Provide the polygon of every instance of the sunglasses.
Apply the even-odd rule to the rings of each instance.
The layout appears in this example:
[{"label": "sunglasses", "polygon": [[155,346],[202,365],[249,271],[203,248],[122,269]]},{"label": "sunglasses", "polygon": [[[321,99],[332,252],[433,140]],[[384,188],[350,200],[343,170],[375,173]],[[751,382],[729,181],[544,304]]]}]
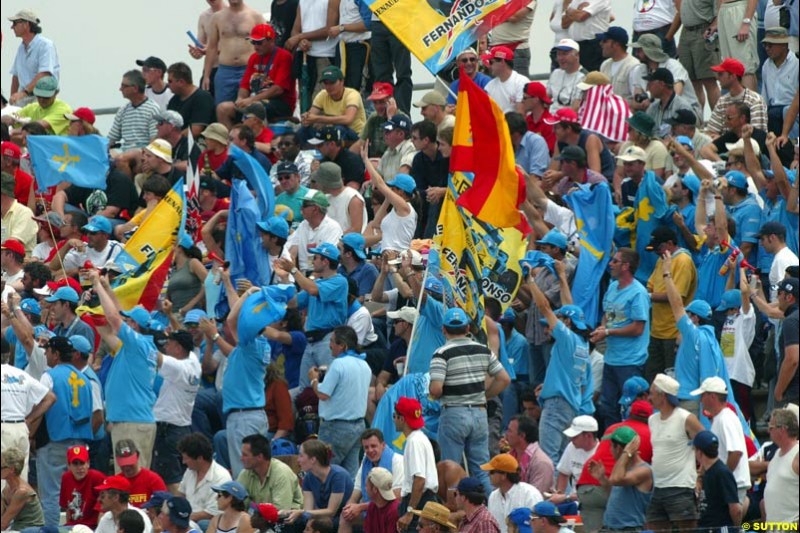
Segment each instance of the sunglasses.
[{"label": "sunglasses", "polygon": [[97,235],[100,232],[94,231],[83,231],[84,235],[91,236]]},{"label": "sunglasses", "polygon": [[295,143],[290,141],[283,141],[278,143],[278,146],[291,146],[295,145]]},{"label": "sunglasses", "polygon": [[[288,175],[280,175],[276,178],[280,181],[285,181],[291,179],[292,175],[290,174]],[[305,207],[309,205],[314,205],[312,204],[304,204],[303,207]]]},{"label": "sunglasses", "polygon": [[316,204],[308,202],[303,202],[301,206],[303,208],[311,207],[315,205],[317,205]]},{"label": "sunglasses", "polygon": [[266,39],[261,39],[263,40],[250,40],[251,44],[256,46],[264,44],[266,41]]},{"label": "sunglasses", "polygon": [[478,59],[474,57],[467,57],[469,58],[464,58],[460,59],[460,62],[463,63],[474,63],[478,61]]},{"label": "sunglasses", "polygon": [[226,492],[220,492],[218,493],[217,494],[217,498],[228,497],[230,497],[230,494]]}]

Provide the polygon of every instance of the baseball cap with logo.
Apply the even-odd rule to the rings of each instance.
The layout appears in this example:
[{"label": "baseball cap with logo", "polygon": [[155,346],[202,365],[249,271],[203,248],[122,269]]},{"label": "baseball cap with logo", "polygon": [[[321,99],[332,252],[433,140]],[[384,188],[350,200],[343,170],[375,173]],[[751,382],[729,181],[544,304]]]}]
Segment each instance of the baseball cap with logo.
[{"label": "baseball cap with logo", "polygon": [[150,69],[156,69],[160,70],[165,74],[167,70],[167,66],[163,60],[155,56],[150,56],[145,59],[141,60],[136,60],[136,64],[141,67],[144,67]]},{"label": "baseball cap with logo", "polygon": [[797,278],[793,278],[785,278],[777,284],[777,292],[783,292],[792,295],[796,298],[798,297],[798,289],[800,285]]},{"label": "baseball cap with logo", "polygon": [[449,328],[461,328],[469,325],[469,319],[466,313],[461,308],[450,308],[445,313],[443,323],[444,327]]},{"label": "baseball cap with logo", "polygon": [[32,298],[26,298],[20,301],[19,307],[23,312],[28,313],[32,315],[39,316],[41,315],[41,307],[39,303],[36,299]]},{"label": "baseball cap with logo", "polygon": [[172,496],[166,503],[168,510],[169,521],[180,528],[186,528],[189,526],[192,509],[191,505],[186,498],[179,496]]},{"label": "baseball cap with logo", "polygon": [[581,415],[574,418],[573,419],[570,426],[562,432],[566,436],[571,439],[585,432],[591,432],[593,433],[598,431],[598,423],[594,417],[587,415]]},{"label": "baseball cap with logo", "polygon": [[290,161],[282,160],[277,164],[276,171],[276,175],[280,175],[299,174],[299,168],[294,162]]},{"label": "baseball cap with logo", "polygon": [[323,242],[317,246],[309,249],[309,253],[319,255],[324,257],[332,261],[338,261],[340,257],[339,251],[337,247],[331,243]]},{"label": "baseball cap with logo", "polygon": [[322,72],[320,78],[320,82],[334,82],[345,79],[340,68],[332,65],[325,68]]},{"label": "baseball cap with logo", "polygon": [[566,107],[558,109],[550,118],[545,118],[544,122],[549,125],[554,125],[560,123],[580,123],[577,113],[573,109]]},{"label": "baseball cap with logo", "polygon": [[10,141],[3,141],[0,145],[0,153],[3,157],[7,157],[15,160],[19,160],[22,156],[20,147],[16,144]]},{"label": "baseball cap with logo", "polygon": [[708,430],[704,430],[697,433],[691,443],[694,447],[704,452],[708,452],[719,447],[719,439],[715,434]]},{"label": "baseball cap with logo", "polygon": [[46,302],[51,303],[59,301],[65,301],[77,304],[79,300],[79,296],[76,290],[71,287],[63,286],[56,290],[53,294],[45,299]]},{"label": "baseball cap with logo", "polygon": [[664,83],[668,85],[674,85],[675,81],[672,73],[669,69],[661,67],[654,70],[643,77],[644,81],[659,81]]},{"label": "baseball cap with logo", "polygon": [[494,46],[488,53],[485,57],[490,60],[497,59],[501,59],[506,61],[510,61],[514,59],[514,51],[506,46]]},{"label": "baseball cap with logo", "polygon": [[704,319],[710,319],[712,315],[712,309],[710,305],[706,301],[699,299],[695,299],[686,306],[685,311],[696,315]]},{"label": "baseball cap with logo", "polygon": [[740,309],[742,300],[740,289],[731,289],[723,293],[719,304],[716,310],[722,312],[724,312],[733,309]]},{"label": "baseball cap with logo", "polygon": [[[575,327],[580,330],[585,330],[589,328],[585,322],[583,310],[578,306],[571,304],[567,304],[555,310],[554,314],[560,317],[569,318]],[[545,325],[547,324],[547,319],[543,318],[539,322]]]},{"label": "baseball cap with logo", "polygon": [[687,125],[696,126],[697,122],[697,118],[695,114],[689,109],[680,109],[675,111],[672,117],[664,119],[664,123],[665,122],[671,125]]},{"label": "baseball cap with logo", "polygon": [[580,48],[577,42],[572,39],[566,38],[561,40],[553,47],[557,50],[564,51],[579,51]]},{"label": "baseball cap with logo", "polygon": [[251,31],[250,36],[250,40],[256,42],[265,40],[270,39],[275,39],[276,35],[275,30],[272,25],[266,23],[262,23],[254,26]]},{"label": "baseball cap with logo", "polygon": [[338,143],[342,141],[342,133],[340,129],[335,126],[326,126],[314,132],[316,133],[313,138],[308,139],[308,144],[317,145],[330,141]]},{"label": "baseball cap with logo", "polygon": [[141,305],[138,305],[128,311],[120,311],[120,314],[125,317],[133,320],[139,327],[143,328],[147,328],[151,317],[149,312]]},{"label": "baseball cap with logo", "polygon": [[168,491],[154,491],[148,501],[141,505],[141,509],[148,509],[152,508],[160,511],[164,503],[173,497],[172,493]]},{"label": "baseball cap with logo", "polygon": [[392,84],[387,82],[374,82],[372,92],[367,99],[371,101],[379,100],[383,100],[392,97],[394,92],[394,88]]},{"label": "baseball cap with logo", "polygon": [[115,490],[121,492],[130,493],[132,489],[130,481],[122,475],[114,475],[106,478],[102,484],[94,487],[95,491]]},{"label": "baseball cap with logo", "polygon": [[121,467],[126,466],[132,466],[138,463],[139,459],[139,451],[135,442],[131,439],[120,439],[115,446],[115,458],[117,465]]},{"label": "baseball cap with logo", "polygon": [[67,463],[71,464],[74,462],[79,461],[85,463],[89,463],[89,452],[87,447],[83,445],[79,445],[68,448],[67,453]]},{"label": "baseball cap with logo", "polygon": [[50,76],[45,76],[38,80],[33,90],[33,93],[35,97],[49,98],[55,95],[59,90],[57,78]]},{"label": "baseball cap with logo", "polygon": [[395,411],[398,415],[402,416],[405,422],[413,429],[421,429],[425,424],[422,414],[422,407],[420,403],[416,398],[406,397],[400,397],[395,405]]},{"label": "baseball cap with logo", "polygon": [[387,121],[383,123],[382,128],[386,131],[393,131],[397,129],[405,131],[406,133],[410,132],[411,126],[411,122],[408,118],[404,116],[399,114],[395,114],[392,118]]},{"label": "baseball cap with logo", "polygon": [[545,500],[546,501],[541,501],[534,505],[532,512],[532,516],[537,517],[552,518],[557,520],[560,523],[566,520],[560,512],[558,506],[549,501]]},{"label": "baseball cap with logo", "polygon": [[630,146],[624,150],[623,153],[617,156],[617,159],[624,162],[633,162],[635,161],[646,162],[647,156],[645,150],[637,146]]},{"label": "baseball cap with logo", "polygon": [[256,223],[257,227],[262,231],[283,239],[289,238],[289,225],[283,217],[273,216],[264,221],[260,221]]},{"label": "baseball cap with logo", "polygon": [[642,376],[632,376],[625,381],[623,385],[622,395],[619,401],[619,405],[630,405],[639,395],[648,391],[649,389],[649,384]]},{"label": "baseball cap with logo", "polygon": [[743,63],[736,59],[731,57],[727,57],[720,64],[710,67],[713,72],[726,72],[738,77],[743,77],[746,69]]},{"label": "baseball cap with logo", "polygon": [[100,215],[96,215],[89,219],[88,223],[81,228],[84,232],[92,232],[105,233],[110,235],[112,232],[112,228],[110,220],[104,216]]},{"label": "baseball cap with logo", "polygon": [[320,207],[326,208],[330,205],[325,194],[320,191],[312,189],[309,189],[302,199],[303,203],[311,203]]},{"label": "baseball cap with logo", "polygon": [[531,512],[529,508],[521,507],[512,510],[508,515],[507,519],[516,526],[518,533],[532,533],[533,530],[531,524]]}]

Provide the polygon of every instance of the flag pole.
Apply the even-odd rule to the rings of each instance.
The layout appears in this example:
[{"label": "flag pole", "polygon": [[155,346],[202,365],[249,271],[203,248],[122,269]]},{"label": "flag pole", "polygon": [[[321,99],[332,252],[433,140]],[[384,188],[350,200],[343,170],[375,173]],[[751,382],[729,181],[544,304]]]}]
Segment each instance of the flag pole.
[{"label": "flag pole", "polygon": [[[58,245],[58,241],[55,237],[52,226],[48,219],[48,225],[50,232],[51,237],[55,245],[55,253],[58,258],[62,273],[66,280],[67,276],[60,250],[57,245]],[[42,194],[40,194],[39,198],[42,202],[44,213],[45,218],[47,218],[48,212],[47,208],[47,204]],[[63,217],[62,220],[63,223]]]},{"label": "flag pole", "polygon": [[417,296],[416,309],[417,313],[417,317],[412,325],[412,329],[408,347],[406,353],[406,359],[404,369],[403,376],[407,375],[409,371],[409,362],[411,358],[412,347],[414,340],[414,336],[420,316],[421,304],[426,282],[429,275],[430,266],[430,262],[428,260],[421,283],[419,294]]}]

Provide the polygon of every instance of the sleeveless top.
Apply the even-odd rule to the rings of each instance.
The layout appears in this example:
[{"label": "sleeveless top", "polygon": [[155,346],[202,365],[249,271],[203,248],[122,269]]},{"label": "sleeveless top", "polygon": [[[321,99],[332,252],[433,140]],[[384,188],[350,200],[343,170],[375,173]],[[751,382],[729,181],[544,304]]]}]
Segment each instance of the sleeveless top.
[{"label": "sleeveless top", "polygon": [[222,515],[220,515],[217,524],[216,529],[216,533],[236,533],[238,529],[239,520],[238,522],[238,519],[236,524],[233,528],[227,529],[222,529],[219,525],[222,519]]},{"label": "sleeveless top", "polygon": [[693,447],[689,445],[690,441],[685,429],[685,424],[690,412],[678,406],[667,420],[662,420],[659,412],[649,417],[649,423],[653,453],[652,467],[655,488],[694,488],[697,477]]},{"label": "sleeveless top", "polygon": [[350,201],[355,197],[359,198],[362,202],[362,225],[360,232],[364,232],[366,228],[368,217],[366,209],[366,203],[362,195],[353,188],[345,186],[342,191],[336,197],[330,194],[326,195],[330,204],[327,210],[327,215],[341,225],[342,231],[346,231],[351,225],[351,219],[348,209]]},{"label": "sleeveless top", "polygon": [[[646,493],[641,491],[635,486],[612,486],[609,496],[602,524],[607,528],[618,529],[639,527],[645,525],[646,510],[652,495],[652,490]],[[652,470],[651,465],[644,463],[647,468]]]},{"label": "sleeveless top", "polygon": [[[613,181],[616,163],[613,155],[606,144],[601,138],[603,145],[600,155],[601,163],[601,174],[607,178],[609,182]],[[579,137],[578,144],[582,149],[586,150],[586,144],[588,137],[592,133],[585,130],[582,130]]]},{"label": "sleeveless top", "polygon": [[190,269],[190,260],[187,260],[183,266],[173,272],[169,279],[169,283],[167,289],[167,296],[173,304],[174,309],[179,309],[186,305],[191,299],[197,295],[201,288],[202,284],[200,280]]},{"label": "sleeveless top", "polygon": [[[36,493],[32,492],[29,496],[25,504],[11,523],[8,529],[12,530],[21,531],[29,527],[39,527],[44,525],[44,518],[42,505]],[[4,494],[3,499],[6,507],[11,503]]]},{"label": "sleeveless top", "polygon": [[797,502],[800,495],[798,480],[798,475],[792,470],[792,463],[799,450],[798,444],[796,441],[793,448],[783,456],[777,451],[770,462],[767,474],[767,482],[764,494],[766,520],[773,522],[797,522],[799,517]]},{"label": "sleeveless top", "polygon": [[403,217],[398,216],[396,210],[392,209],[384,218],[381,222],[382,239],[381,242],[381,250],[391,250],[404,251],[409,249],[417,226],[417,214],[412,205],[410,214]]}]

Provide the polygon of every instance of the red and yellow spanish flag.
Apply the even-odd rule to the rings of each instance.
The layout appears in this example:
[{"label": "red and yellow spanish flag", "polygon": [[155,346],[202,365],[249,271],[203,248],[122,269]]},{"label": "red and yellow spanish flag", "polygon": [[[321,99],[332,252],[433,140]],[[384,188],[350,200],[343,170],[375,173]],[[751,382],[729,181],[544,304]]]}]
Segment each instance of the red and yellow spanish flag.
[{"label": "red and yellow spanish flag", "polygon": [[474,174],[473,185],[459,196],[458,205],[468,210],[477,218],[498,228],[513,227],[527,228],[527,221],[518,209],[525,198],[525,179],[516,171],[514,151],[505,117],[501,109],[462,69],[456,110],[456,119],[450,167],[451,172],[470,172]]}]

